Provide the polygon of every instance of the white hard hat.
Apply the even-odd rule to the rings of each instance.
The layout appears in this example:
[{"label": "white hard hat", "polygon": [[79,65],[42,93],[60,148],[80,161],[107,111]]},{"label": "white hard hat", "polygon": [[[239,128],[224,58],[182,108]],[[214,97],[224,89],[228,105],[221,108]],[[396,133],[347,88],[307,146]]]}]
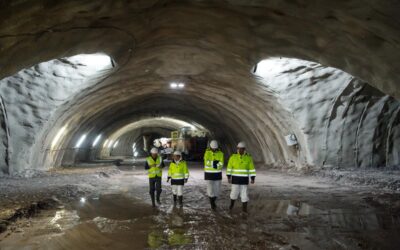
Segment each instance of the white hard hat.
[{"label": "white hard hat", "polygon": [[212,140],[210,143],[210,147],[213,149],[217,149],[218,147],[218,142],[216,140]]},{"label": "white hard hat", "polygon": [[154,147],[153,147],[150,152],[152,154],[158,154],[158,149]]},{"label": "white hard hat", "polygon": [[178,151],[176,151],[172,154],[175,155],[181,156],[181,152],[177,150]]},{"label": "white hard hat", "polygon": [[237,148],[246,148],[246,146],[245,142],[242,141],[237,144]]}]

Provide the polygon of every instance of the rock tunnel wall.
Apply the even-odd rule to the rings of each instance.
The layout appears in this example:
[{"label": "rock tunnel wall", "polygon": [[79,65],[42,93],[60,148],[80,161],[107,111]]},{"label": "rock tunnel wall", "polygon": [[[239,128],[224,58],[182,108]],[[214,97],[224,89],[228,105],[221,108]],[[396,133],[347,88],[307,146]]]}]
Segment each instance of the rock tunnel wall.
[{"label": "rock tunnel wall", "polygon": [[308,164],[315,166],[328,168],[383,167],[399,166],[400,148],[400,102],[372,87],[365,82],[337,69],[302,60],[285,58],[274,58],[260,62],[259,67],[266,67],[265,71],[259,73],[262,77],[261,82],[276,91],[282,104],[287,108],[294,117],[306,139]]},{"label": "rock tunnel wall", "polygon": [[73,99],[73,96],[81,90],[89,87],[95,84],[106,75],[107,70],[93,75],[91,71],[87,66],[76,63],[72,57],[71,62],[65,59],[57,60],[41,63],[31,68],[20,71],[16,75],[0,80],[0,92],[2,96],[1,111],[1,118],[2,123],[1,138],[2,142],[1,151],[4,155],[2,155],[0,164],[4,172],[8,172],[17,174],[36,169],[40,169],[40,165],[32,168],[33,147],[42,148],[40,144],[40,140],[46,127],[57,118],[54,114],[61,105],[65,105]]},{"label": "rock tunnel wall", "polygon": [[[250,151],[258,162],[270,166],[311,167],[390,166],[398,165],[398,114],[397,101],[389,96],[399,98],[399,64],[400,24],[398,16],[399,3],[392,1],[339,1],[250,1],[234,0],[221,2],[201,1],[73,1],[54,2],[28,1],[0,1],[0,45],[0,64],[1,92],[4,103],[1,153],[9,155],[0,159],[2,172],[18,173],[31,169],[46,169],[62,165],[64,160],[72,164],[77,160],[91,159],[99,150],[90,148],[90,142],[100,133],[104,133],[104,139],[123,126],[146,117],[156,117],[162,114],[203,125],[232,152],[237,141],[246,140]],[[306,74],[297,68],[288,70],[288,79],[298,85],[275,90],[250,73],[251,67],[260,60],[275,56],[282,56],[305,59],[341,69],[363,80],[352,79],[340,72],[323,73],[332,69],[320,68]],[[71,79],[77,75],[78,64],[71,64],[71,72],[60,77],[50,68],[43,69],[40,63],[58,58],[101,51],[111,56],[117,67],[102,80],[77,88],[73,84],[84,79]],[[300,145],[298,149],[286,145],[284,138],[289,133],[296,133]],[[185,89],[180,92],[169,89],[168,84],[173,81],[185,81]],[[74,146],[84,132],[88,141],[77,151]],[[64,131],[57,145],[52,148],[52,142],[60,131]],[[385,94],[369,87],[364,81]]]}]

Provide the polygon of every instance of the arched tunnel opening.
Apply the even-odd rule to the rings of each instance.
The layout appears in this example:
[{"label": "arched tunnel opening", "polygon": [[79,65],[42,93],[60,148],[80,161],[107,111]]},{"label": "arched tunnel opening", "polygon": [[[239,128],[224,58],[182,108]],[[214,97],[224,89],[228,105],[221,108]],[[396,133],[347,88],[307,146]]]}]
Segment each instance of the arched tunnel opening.
[{"label": "arched tunnel opening", "polygon": [[370,1],[364,4],[354,1],[332,3],[328,1],[223,1],[75,1],[54,3],[38,0],[0,3],[0,140],[0,249],[42,248],[117,249],[397,249],[399,245],[400,138],[399,43],[398,3]]}]

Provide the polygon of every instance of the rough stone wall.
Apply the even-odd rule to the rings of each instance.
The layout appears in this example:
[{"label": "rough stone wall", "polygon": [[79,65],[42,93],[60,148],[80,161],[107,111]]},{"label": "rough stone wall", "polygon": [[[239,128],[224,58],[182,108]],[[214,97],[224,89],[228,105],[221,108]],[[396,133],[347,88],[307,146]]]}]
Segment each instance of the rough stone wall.
[{"label": "rough stone wall", "polygon": [[[264,77],[260,81],[277,92],[281,103],[292,113],[306,139],[306,146],[308,163],[317,167],[334,168],[373,167],[400,166],[399,158],[400,146],[399,136],[400,102],[384,94],[363,81],[335,68],[327,67],[314,63],[301,60],[285,58],[272,58],[264,62],[265,71],[259,69],[259,74]],[[258,66],[262,67],[263,63]]]},{"label": "rough stone wall", "polygon": [[[21,172],[32,172],[33,169],[43,169],[43,166],[32,166],[32,154],[34,147],[42,147],[39,140],[44,130],[56,117],[52,116],[60,106],[68,103],[74,95],[83,89],[87,88],[98,82],[102,78],[106,71],[93,75],[93,73],[87,66],[76,64],[72,58],[72,62],[65,59],[41,63],[31,68],[25,69],[12,76],[0,80],[0,91],[2,98],[1,120],[2,124],[1,135],[1,166],[12,166],[9,171],[12,175]],[[4,112],[5,109],[7,113],[5,117]],[[9,134],[7,137],[7,130]]]}]

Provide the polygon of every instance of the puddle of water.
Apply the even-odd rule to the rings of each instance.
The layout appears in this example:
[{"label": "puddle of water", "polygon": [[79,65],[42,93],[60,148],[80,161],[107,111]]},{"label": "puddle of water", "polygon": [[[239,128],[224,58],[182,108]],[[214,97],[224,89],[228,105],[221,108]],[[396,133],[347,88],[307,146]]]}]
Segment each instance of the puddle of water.
[{"label": "puddle of water", "polygon": [[[195,249],[238,249],[278,249],[282,247],[286,249],[293,249],[293,245],[306,249],[356,249],[362,246],[374,246],[385,240],[388,247],[398,243],[396,233],[400,228],[399,217],[366,209],[359,211],[339,209],[319,209],[308,204],[294,200],[268,200],[256,199],[251,203],[250,215],[244,216],[239,213],[240,202],[232,214],[222,209],[215,213],[198,204],[194,208],[188,204],[182,210],[169,205],[164,205],[158,209],[154,209],[140,200],[123,194],[109,194],[94,199],[89,197],[66,205],[64,209],[53,212],[45,212],[39,217],[32,220],[32,226],[24,229],[23,233],[15,233],[0,242],[0,249],[114,249],[168,249],[172,248]],[[369,237],[377,244],[368,243]]]}]

